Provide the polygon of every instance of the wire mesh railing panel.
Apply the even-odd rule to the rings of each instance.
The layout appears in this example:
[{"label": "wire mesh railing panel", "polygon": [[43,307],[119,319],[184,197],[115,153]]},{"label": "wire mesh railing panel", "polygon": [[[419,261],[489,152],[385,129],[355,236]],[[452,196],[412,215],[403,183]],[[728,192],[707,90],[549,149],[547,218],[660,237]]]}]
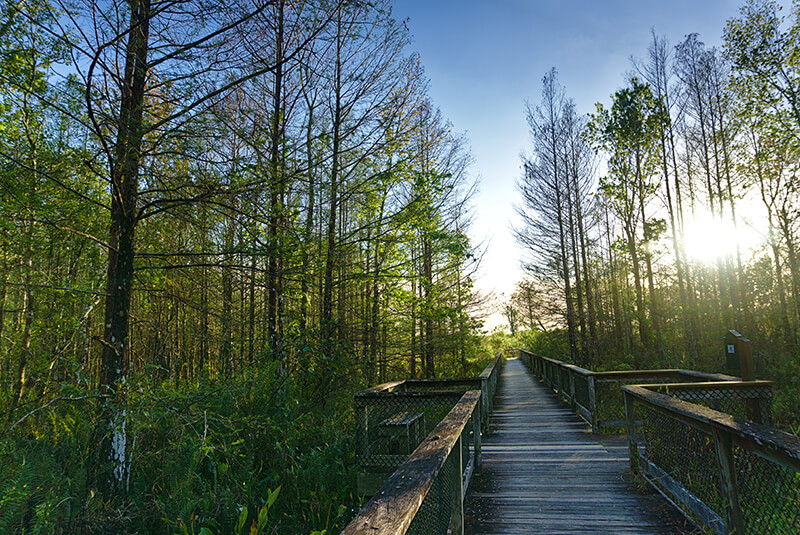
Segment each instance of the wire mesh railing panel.
[{"label": "wire mesh railing panel", "polygon": [[410,393],[406,392],[379,394],[357,400],[356,411],[359,438],[357,454],[361,466],[392,468],[399,466],[450,411],[456,404],[464,391],[454,391],[430,393]]},{"label": "wire mesh railing panel", "polygon": [[411,535],[447,535],[452,520],[453,504],[456,499],[460,501],[461,497],[456,495],[461,491],[458,483],[457,450],[454,448],[433,483],[431,488],[425,497],[418,511],[406,532]]},{"label": "wire mesh railing panel", "polygon": [[[724,518],[725,512],[723,500],[721,496],[716,447],[713,437],[702,431],[671,418],[663,412],[646,407],[637,406],[637,417],[642,419],[643,424],[639,432],[643,439],[645,448],[642,457],[660,469],[663,474],[676,481],[720,517]],[[662,474],[651,474],[662,488],[669,488],[668,481],[657,481]]]},{"label": "wire mesh railing panel", "polygon": [[546,384],[552,389],[555,387],[555,377],[556,367],[552,363],[548,362],[545,369]]},{"label": "wire mesh railing panel", "polygon": [[738,447],[734,447],[734,462],[739,495],[739,504],[746,533],[767,533],[777,535],[795,535],[800,533],[800,474],[765,459],[753,453]]},{"label": "wire mesh railing panel", "polygon": [[574,375],[575,401],[585,408],[590,409],[589,379],[588,376],[575,373]]},{"label": "wire mesh railing panel", "polygon": [[660,387],[657,391],[664,394],[738,417],[753,420],[766,424],[771,421],[771,410],[773,395],[771,383],[743,387],[739,384],[729,386],[721,385],[690,387],[668,386]]},{"label": "wire mesh railing panel", "polygon": [[733,382],[730,387],[716,383],[684,384],[671,387],[670,396],[685,398],[678,402],[666,395],[666,388],[655,385],[624,387],[628,406],[628,428],[632,468],[646,474],[650,482],[667,492],[697,521],[716,533],[769,534],[785,535],[800,533],[800,438],[709,407],[735,401],[740,409],[761,396],[770,399],[769,384],[756,382]]},{"label": "wire mesh railing panel", "polygon": [[647,375],[643,374],[628,378],[603,379],[595,381],[596,397],[596,419],[602,427],[623,427],[625,415],[624,398],[621,389],[621,385],[634,384],[663,383],[670,383],[677,382],[680,378],[661,375]]},{"label": "wire mesh railing panel", "polygon": [[[441,421],[437,421],[432,431],[412,455],[386,478],[369,501],[344,529],[343,535],[364,535],[368,533],[382,533],[396,535],[408,533],[434,535],[463,532],[463,503],[464,491],[468,486],[480,454],[479,436],[472,433],[479,433],[479,413],[481,405],[481,391],[473,390],[463,393],[456,404]],[[365,402],[377,402],[376,396],[356,396],[356,409],[366,413]],[[406,421],[400,417],[389,420],[393,424]],[[443,397],[443,392],[430,392],[437,397]]]},{"label": "wire mesh railing panel", "polygon": [[569,369],[560,366],[559,371],[559,389],[563,398],[568,398],[571,396],[570,379],[570,374]]}]

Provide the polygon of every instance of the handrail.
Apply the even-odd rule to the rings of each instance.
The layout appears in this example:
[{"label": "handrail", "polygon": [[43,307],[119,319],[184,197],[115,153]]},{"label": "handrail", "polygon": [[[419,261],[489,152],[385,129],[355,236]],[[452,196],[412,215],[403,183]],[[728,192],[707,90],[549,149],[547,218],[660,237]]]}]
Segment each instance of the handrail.
[{"label": "handrail", "polygon": [[719,535],[754,533],[800,533],[800,439],[760,424],[768,421],[773,386],[771,381],[742,381],[739,377],[681,369],[593,372],[519,349],[520,358],[544,383],[566,401],[591,424],[594,431],[610,427],[625,427],[628,435],[631,467],[698,524]]},{"label": "handrail", "polygon": [[[723,374],[702,372],[683,369],[668,369],[596,372],[520,349],[515,349],[522,360],[532,372],[552,390],[570,404],[575,411],[591,424],[593,432],[600,432],[604,430],[617,430],[625,427],[625,418],[622,392],[619,387],[624,384],[660,383],[679,384],[725,382],[729,385],[742,384],[741,390],[748,390],[759,395],[748,395],[751,399],[746,405],[746,414],[757,421],[766,421],[771,400],[771,383],[765,382],[758,383],[744,382],[739,378]],[[698,401],[703,396],[697,395]]]},{"label": "handrail", "polygon": [[397,380],[378,385],[360,392],[359,394],[363,393],[367,393],[390,392],[400,389],[401,391],[404,387],[405,380]]},{"label": "handrail", "polygon": [[488,430],[488,415],[493,411],[493,400],[496,389],[500,369],[505,358],[505,351],[499,351],[494,360],[484,369],[479,377],[482,382],[481,390],[482,392],[482,412],[485,416],[484,421],[484,430]]},{"label": "handrail", "polygon": [[[354,401],[358,423],[357,452],[359,459],[359,490],[368,495],[381,485],[368,503],[346,529],[344,533],[388,533],[399,535],[406,533],[453,533],[463,533],[463,501],[473,473],[481,469],[481,429],[488,429],[488,418],[505,354],[501,351],[477,378],[411,379],[386,383],[355,394]],[[411,443],[417,448],[408,457],[388,447]],[[438,422],[427,437],[416,442],[418,428],[426,429],[426,423]],[[434,496],[449,495],[449,503],[430,506]],[[452,408],[444,418],[438,415],[448,402]],[[449,443],[457,433],[457,447]],[[466,428],[467,419],[472,421],[471,429]],[[472,449],[468,444],[470,432],[472,437]]]},{"label": "handrail", "polygon": [[[474,390],[465,392],[457,404],[387,481],[343,531],[341,535],[394,535],[415,532],[429,534],[463,532],[463,499],[468,481],[464,482],[463,435],[469,422],[473,421],[473,432],[479,437],[477,413],[480,407],[481,391]],[[425,508],[446,509],[450,514],[446,519],[439,515],[419,515]],[[442,498],[442,492],[429,492],[438,485],[440,489],[449,489],[444,498],[449,504],[433,503]],[[475,455],[480,455],[479,446]]]},{"label": "handrail", "polygon": [[[631,468],[678,504],[686,513],[718,534],[769,533],[796,533],[800,531],[800,438],[774,429],[655,391],[660,385],[634,386],[622,386],[625,401]],[[745,383],[768,383],[763,380]]]}]

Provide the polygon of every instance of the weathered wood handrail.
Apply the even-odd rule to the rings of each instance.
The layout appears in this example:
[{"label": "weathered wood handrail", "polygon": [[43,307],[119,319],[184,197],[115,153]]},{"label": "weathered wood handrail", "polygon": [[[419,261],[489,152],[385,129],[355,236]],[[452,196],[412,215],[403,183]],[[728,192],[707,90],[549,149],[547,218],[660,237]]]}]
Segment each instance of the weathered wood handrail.
[{"label": "weathered wood handrail", "polygon": [[[759,424],[768,421],[773,384],[769,381],[746,381],[727,375],[677,369],[659,370],[594,372],[520,350],[519,356],[540,379],[592,424],[593,430],[624,425],[628,433],[631,467],[697,523],[718,534],[773,533],[800,533],[800,439]],[[620,400],[624,408],[624,419],[614,418],[620,414]]]},{"label": "weathered wood handrail", "polygon": [[[458,521],[449,526],[451,533],[459,533],[463,525],[463,500],[473,473],[481,468],[481,430],[486,429],[499,374],[504,358],[502,350],[477,378],[433,379],[411,379],[383,384],[355,394],[354,401],[358,423],[357,440],[357,454],[360,466],[358,487],[361,492],[374,497],[358,515],[362,522],[374,523],[381,514],[380,503],[390,502],[395,513],[402,508],[402,517],[414,518],[429,490],[441,479],[440,472],[442,468],[431,461],[446,450],[451,463],[456,464],[455,456],[449,448],[439,449],[443,433],[454,425],[453,421],[466,418],[461,426],[458,450],[459,498],[431,515],[439,519],[444,511]],[[371,429],[411,413],[424,423],[427,412],[429,425],[437,424],[409,457],[382,450],[381,440],[388,433],[373,433]],[[410,524],[401,519],[399,524],[381,521],[365,533],[388,533],[403,534]],[[408,485],[392,485],[390,481],[396,481],[398,472],[402,480],[414,472],[420,478],[413,490],[421,497],[418,502],[408,502]],[[449,403],[453,408],[445,417],[430,418]],[[466,420],[471,420],[472,450],[468,446]],[[361,529],[355,519],[347,528],[351,530]],[[437,533],[427,526],[417,533]],[[402,437],[410,442],[412,438],[410,434]],[[465,417],[465,407],[470,409]],[[441,427],[448,420],[449,426]]]},{"label": "weathered wood handrail", "polygon": [[[465,465],[463,442],[465,431],[471,420],[473,427],[473,436],[478,438],[471,457],[476,460],[480,454],[480,424],[477,415],[480,410],[481,392],[477,390],[464,392],[460,400],[448,414],[433,430],[411,455],[389,478],[379,490],[343,531],[341,535],[396,535],[414,532],[428,534],[463,533],[463,499],[472,474],[470,467]],[[433,514],[417,515],[426,508],[434,509]],[[441,492],[430,492],[437,485]]]},{"label": "weathered wood handrail", "polygon": [[[710,404],[709,408],[734,416],[744,416],[752,422],[768,425],[771,419],[770,409],[772,394],[773,382],[765,380],[741,381],[728,381],[716,381],[658,384],[641,384],[637,386],[691,402],[701,402]],[[735,407],[731,404],[741,404],[741,407]]]},{"label": "weathered wood handrail", "polygon": [[[626,384],[711,384],[715,382],[726,382],[731,385],[744,383],[739,378],[723,374],[701,372],[693,370],[673,369],[595,372],[554,359],[535,354],[521,349],[514,350],[532,372],[552,390],[570,404],[575,411],[591,424],[593,432],[599,432],[603,430],[616,430],[625,427],[625,418],[623,398],[620,386]],[[769,412],[770,393],[755,397],[748,404],[748,415],[761,415]],[[751,390],[756,387],[751,381],[750,385],[741,388]],[[761,387],[770,383],[763,382],[756,386]]]},{"label": "weathered wood handrail", "polygon": [[772,533],[800,533],[800,439],[790,434],[654,391],[662,385],[638,386],[622,386],[625,401],[631,468],[668,496],[693,518],[717,534]]}]

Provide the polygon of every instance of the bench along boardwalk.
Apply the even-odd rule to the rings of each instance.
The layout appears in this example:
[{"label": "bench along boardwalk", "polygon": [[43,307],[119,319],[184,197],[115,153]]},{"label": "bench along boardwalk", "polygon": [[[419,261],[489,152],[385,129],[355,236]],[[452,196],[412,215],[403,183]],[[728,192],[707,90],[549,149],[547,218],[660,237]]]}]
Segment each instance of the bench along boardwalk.
[{"label": "bench along boardwalk", "polygon": [[473,478],[465,507],[465,534],[523,534],[537,533],[560,534],[608,533],[623,534],[654,534],[677,533],[663,513],[666,503],[661,497],[641,493],[625,474],[629,467],[627,444],[622,437],[600,437],[592,435],[587,424],[534,378],[519,359],[510,359],[501,371],[489,433],[482,441],[482,472]]}]

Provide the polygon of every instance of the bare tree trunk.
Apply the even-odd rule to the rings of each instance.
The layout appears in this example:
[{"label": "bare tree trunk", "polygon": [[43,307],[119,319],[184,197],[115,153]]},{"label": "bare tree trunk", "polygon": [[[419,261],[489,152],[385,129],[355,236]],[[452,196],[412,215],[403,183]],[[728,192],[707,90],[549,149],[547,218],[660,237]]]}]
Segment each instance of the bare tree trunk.
[{"label": "bare tree trunk", "polygon": [[644,348],[649,350],[650,346],[649,328],[644,305],[643,292],[638,253],[634,231],[626,226],[625,230],[627,238],[627,243],[631,260],[634,279],[640,339]]},{"label": "bare tree trunk", "polygon": [[[380,321],[380,299],[379,284],[382,273],[382,266],[380,254],[380,237],[382,233],[382,224],[384,213],[386,197],[386,191],[384,191],[382,196],[381,203],[377,218],[378,224],[375,232],[376,238],[374,246],[372,268],[374,271],[371,283],[371,295],[368,291],[368,305],[370,308],[369,318],[368,343],[368,360],[373,363],[375,362],[378,354],[378,336]],[[381,376],[384,376],[383,365],[381,367]]]},{"label": "bare tree trunk", "polygon": [[[7,284],[8,278],[7,260],[5,256],[7,252],[3,251],[3,264],[0,268],[0,350],[0,354],[2,354],[2,347],[3,335],[5,324],[5,311],[7,304],[8,288]],[[0,383],[6,379],[7,375],[7,371],[6,367],[9,363],[9,359],[3,359],[3,369],[0,375]]]},{"label": "bare tree trunk", "polygon": [[433,303],[432,291],[433,281],[432,259],[433,255],[432,248],[428,237],[423,235],[422,244],[422,288],[425,307],[423,324],[424,330],[423,334],[422,347],[423,359],[426,378],[435,378],[433,336],[434,327],[432,315]]},{"label": "bare tree trunk", "polygon": [[248,287],[247,341],[248,347],[247,353],[248,361],[251,365],[254,361],[255,349],[256,300],[257,256],[256,255],[257,243],[255,237],[252,242],[252,247],[249,270]]},{"label": "bare tree trunk", "polygon": [[[581,365],[586,366],[588,346],[588,336],[586,324],[584,304],[583,285],[581,274],[581,266],[578,258],[577,229],[576,218],[574,215],[575,205],[578,201],[572,197],[577,197],[578,193],[577,190],[571,191],[571,185],[566,188],[568,208],[568,221],[570,241],[570,246],[575,277],[576,298],[578,321],[579,325]],[[574,182],[574,178],[570,182]]]},{"label": "bare tree trunk", "polygon": [[98,467],[108,466],[111,470],[101,469],[98,482],[108,498],[126,495],[128,491],[127,418],[124,395],[118,387],[127,372],[126,352],[128,348],[129,318],[134,270],[134,236],[137,220],[138,179],[143,135],[143,112],[149,43],[150,0],[133,0],[131,4],[131,16],[126,51],[118,129],[111,171],[111,217],[108,280],[100,377],[101,390],[108,397],[103,409],[103,415],[99,422],[102,438],[100,463]]},{"label": "bare tree trunk", "polygon": [[314,105],[307,97],[306,101],[308,108],[308,120],[306,126],[306,152],[308,183],[308,202],[304,230],[304,241],[301,262],[301,287],[300,316],[299,323],[301,333],[305,333],[307,326],[307,319],[309,315],[309,283],[310,275],[309,246],[311,248],[315,206],[316,167],[314,163],[313,147]]},{"label": "bare tree trunk", "polygon": [[[559,172],[560,168],[558,160],[558,140],[555,128],[555,117],[551,117],[549,141],[552,159],[553,173],[553,182],[555,186],[557,223],[559,234],[561,272],[565,290],[566,314],[570,352],[571,359],[577,363],[579,356],[575,319],[575,315],[572,294],[566,238],[567,229],[564,219],[564,203],[560,183]],[[566,178],[562,182],[567,183]]]},{"label": "bare tree trunk", "polygon": [[411,296],[410,331],[410,378],[417,378],[416,362],[417,348],[417,279],[416,275],[417,271],[417,259],[414,247],[412,243],[411,251]]},{"label": "bare tree trunk", "polygon": [[278,350],[279,345],[277,329],[278,317],[278,303],[280,298],[278,290],[278,269],[279,258],[282,253],[278,228],[282,219],[281,214],[282,208],[280,203],[283,186],[283,180],[280,162],[280,141],[282,137],[283,124],[281,119],[283,115],[283,102],[282,95],[283,73],[284,0],[279,0],[276,4],[275,41],[276,66],[273,75],[273,104],[272,108],[269,164],[270,180],[270,212],[268,226],[268,255],[267,278],[268,305],[267,310],[267,326],[268,346],[273,358],[281,359]]},{"label": "bare tree trunk", "polygon": [[[200,308],[200,345],[197,366],[197,378],[200,385],[204,384],[205,374],[205,367],[209,357],[209,347],[210,343],[209,328],[209,302],[208,297],[209,291],[208,268],[204,265],[201,269]],[[202,216],[201,239],[201,248],[205,252],[208,246],[208,236],[207,211],[204,204],[201,209]]]},{"label": "bare tree trunk", "polygon": [[588,329],[589,347],[584,350],[588,350],[588,356],[585,352],[584,358],[588,358],[587,364],[591,364],[596,357],[597,330],[596,329],[596,315],[594,297],[590,275],[590,270],[588,260],[588,252],[587,239],[584,224],[584,216],[580,194],[576,185],[575,190],[578,197],[576,201],[576,212],[578,236],[578,244],[580,249],[583,271],[583,275],[584,289],[586,297],[587,311],[586,321],[588,325]]},{"label": "bare tree trunk", "polygon": [[232,376],[233,332],[233,276],[231,264],[234,258],[232,253],[234,242],[236,226],[234,216],[230,215],[224,223],[223,238],[223,249],[224,253],[222,257],[223,264],[221,270],[222,293],[221,298],[221,314],[220,318],[221,328],[221,341],[220,348],[221,370],[225,378]]},{"label": "bare tree trunk", "polygon": [[336,56],[334,82],[334,113],[333,120],[331,169],[330,174],[330,209],[327,224],[327,246],[323,286],[322,303],[320,324],[323,343],[323,352],[332,352],[334,331],[333,316],[333,275],[335,267],[335,259],[337,216],[339,177],[339,166],[342,119],[342,72],[342,27],[341,12],[337,17]]},{"label": "bare tree trunk", "polygon": [[[25,387],[28,381],[27,369],[30,358],[30,349],[32,326],[35,315],[34,308],[34,300],[31,283],[31,272],[33,268],[30,241],[32,237],[29,229],[27,238],[28,242],[26,256],[24,263],[25,268],[23,304],[21,315],[23,319],[23,331],[20,346],[20,352],[10,405],[8,411],[8,422],[12,421],[17,407],[24,393]],[[28,224],[30,230],[33,225],[33,221],[29,219]]]},{"label": "bare tree trunk", "polygon": [[783,277],[780,254],[780,250],[776,243],[772,242],[770,245],[773,256],[773,260],[777,289],[779,300],[779,315],[781,328],[785,343],[791,343],[794,338],[794,332],[790,325],[786,296],[785,283]]}]

